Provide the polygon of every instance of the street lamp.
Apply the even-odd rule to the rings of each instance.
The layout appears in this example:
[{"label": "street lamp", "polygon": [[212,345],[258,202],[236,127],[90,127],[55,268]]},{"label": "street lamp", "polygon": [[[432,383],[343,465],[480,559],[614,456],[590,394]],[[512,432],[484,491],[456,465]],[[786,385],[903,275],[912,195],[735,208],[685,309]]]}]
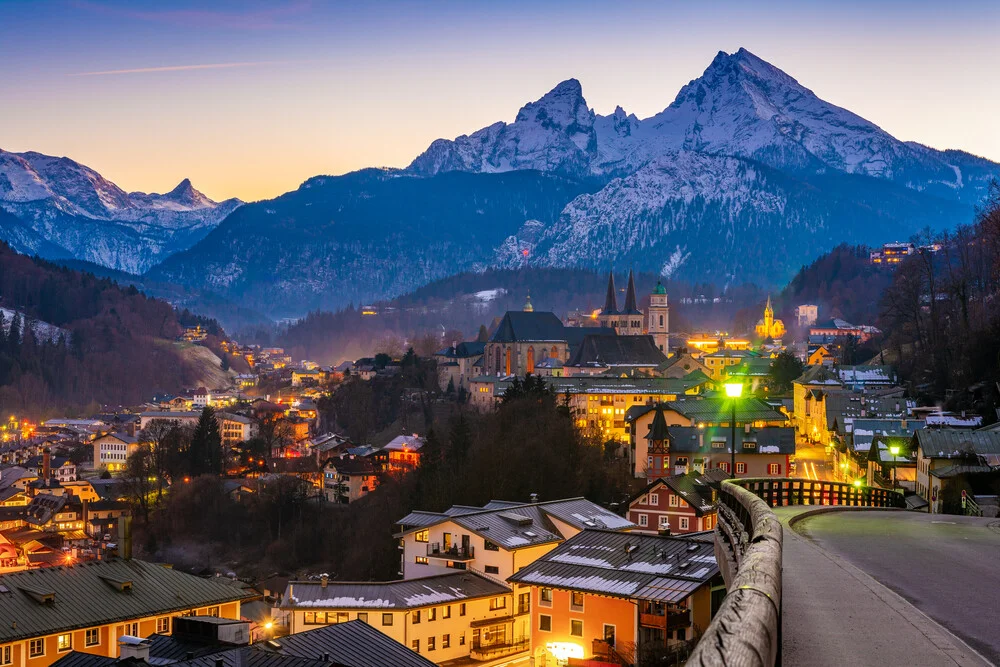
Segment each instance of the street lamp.
[{"label": "street lamp", "polygon": [[889,451],[893,458],[892,479],[894,490],[897,484],[896,471],[896,457],[900,454],[900,449],[899,445],[892,445],[889,447]]},{"label": "street lamp", "polygon": [[730,474],[731,478],[735,478],[736,462],[735,452],[736,436],[736,404],[743,391],[743,386],[742,382],[729,382],[724,385],[726,394],[731,400],[731,439],[730,443],[731,455],[731,467]]}]

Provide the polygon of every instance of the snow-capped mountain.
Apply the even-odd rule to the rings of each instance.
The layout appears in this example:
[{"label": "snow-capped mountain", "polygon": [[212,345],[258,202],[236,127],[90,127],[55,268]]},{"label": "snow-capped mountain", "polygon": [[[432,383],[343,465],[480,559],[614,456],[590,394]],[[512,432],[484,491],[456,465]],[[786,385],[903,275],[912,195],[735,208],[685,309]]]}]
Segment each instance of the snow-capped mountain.
[{"label": "snow-capped mountain", "polygon": [[141,273],[168,255],[191,246],[202,238],[242,203],[234,198],[218,204],[193,188],[187,178],[167,194],[127,193],[95,171],[68,158],[58,158],[33,152],[15,153],[0,150],[0,207],[20,219],[25,228],[7,231],[7,226],[0,226],[1,238],[23,252],[33,252],[52,259],[74,258],[133,273]]},{"label": "snow-capped mountain", "polygon": [[437,140],[411,164],[410,170],[421,175],[431,175],[445,171],[465,171],[477,173],[492,173],[526,169],[582,175],[588,172],[597,148],[597,136],[594,126],[594,117],[583,98],[581,85],[577,80],[571,79],[561,83],[539,100],[523,106],[512,124],[499,122],[467,136],[459,137],[453,141]]},{"label": "snow-capped mountain", "polygon": [[[941,229],[969,221],[991,178],[1000,177],[1000,165],[960,151],[940,151],[896,139],[871,122],[823,100],[782,71],[742,49],[732,55],[720,53],[699,78],[684,86],[671,104],[651,118],[640,119],[620,107],[606,117],[589,110],[578,81],[570,78],[536,101],[523,106],[511,122],[499,122],[454,140],[436,140],[405,170],[364,170],[343,176],[310,178],[297,191],[240,208],[197,244],[168,258],[148,273],[151,278],[217,292],[244,305],[281,317],[394,297],[448,275],[492,267],[549,266],[607,269],[609,262],[688,281],[783,283],[801,266],[839,243],[879,243],[904,239],[925,227]],[[162,197],[189,207],[198,205],[189,184]],[[118,204],[118,192],[96,188],[88,206]],[[131,193],[127,200],[159,212],[171,206]]]},{"label": "snow-capped mountain", "polygon": [[[609,261],[627,261],[641,269],[675,271],[684,264],[701,279],[720,275],[708,266],[721,258],[737,279],[779,280],[811,255],[837,241],[874,242],[909,236],[918,229],[916,220],[937,228],[966,221],[1000,168],[996,163],[959,151],[938,151],[917,143],[899,141],[873,123],[821,99],[789,75],[742,48],[734,54],[719,53],[701,77],[684,86],[666,110],[642,120],[619,107],[608,117],[587,110],[579,83],[571,79],[522,109],[512,124],[499,123],[454,141],[438,140],[409,166],[412,173],[429,174],[452,170],[476,172],[530,169],[603,179],[606,185],[600,192],[583,195],[568,204],[557,222],[543,230],[531,223],[497,247],[495,265],[514,266],[527,254],[533,263],[561,266],[606,266]],[[771,259],[741,254],[751,236],[767,233],[780,248],[793,239],[782,269],[774,273]]]}]

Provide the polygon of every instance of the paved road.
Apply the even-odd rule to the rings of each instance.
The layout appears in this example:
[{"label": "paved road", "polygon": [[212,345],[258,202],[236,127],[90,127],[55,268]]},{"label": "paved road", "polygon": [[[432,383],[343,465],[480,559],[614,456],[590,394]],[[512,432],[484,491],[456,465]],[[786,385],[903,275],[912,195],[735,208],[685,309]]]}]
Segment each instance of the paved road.
[{"label": "paved road", "polygon": [[[963,640],[990,661],[1000,665],[1000,520],[905,512],[865,511],[861,512],[836,512],[805,517],[795,525],[795,530],[827,553],[842,558],[900,596]],[[869,631],[879,633],[879,626],[874,626]]]}]

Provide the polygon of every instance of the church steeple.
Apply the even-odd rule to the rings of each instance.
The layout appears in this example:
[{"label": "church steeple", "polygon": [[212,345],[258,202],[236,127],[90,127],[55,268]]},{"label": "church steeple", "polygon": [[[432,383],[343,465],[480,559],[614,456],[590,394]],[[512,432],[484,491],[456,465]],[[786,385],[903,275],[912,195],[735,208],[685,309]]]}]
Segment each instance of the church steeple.
[{"label": "church steeple", "polygon": [[640,312],[637,307],[637,302],[633,272],[630,269],[628,281],[625,304],[622,312],[629,314],[639,314]]},{"label": "church steeple", "polygon": [[613,272],[609,272],[606,300],[603,310],[601,312],[602,315],[613,315],[618,314],[615,286]]},{"label": "church steeple", "polygon": [[525,305],[524,303],[523,310],[525,312],[533,312],[534,310],[533,305],[531,301],[530,293],[527,294]]}]

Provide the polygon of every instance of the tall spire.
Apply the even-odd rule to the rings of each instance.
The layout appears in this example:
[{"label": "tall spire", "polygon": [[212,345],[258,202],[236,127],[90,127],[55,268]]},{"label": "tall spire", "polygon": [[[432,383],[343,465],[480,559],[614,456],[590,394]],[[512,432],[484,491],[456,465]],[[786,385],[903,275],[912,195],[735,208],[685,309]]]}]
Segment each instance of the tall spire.
[{"label": "tall spire", "polygon": [[765,314],[769,313],[773,314],[773,308],[771,302],[771,298],[769,294],[767,300],[767,301],[765,309]]},{"label": "tall spire", "polygon": [[616,295],[613,272],[609,272],[606,300],[602,313],[610,315],[618,313]]},{"label": "tall spire", "polygon": [[622,312],[630,314],[634,314],[639,313],[637,306],[637,301],[633,273],[630,269],[628,281],[625,304]]}]

